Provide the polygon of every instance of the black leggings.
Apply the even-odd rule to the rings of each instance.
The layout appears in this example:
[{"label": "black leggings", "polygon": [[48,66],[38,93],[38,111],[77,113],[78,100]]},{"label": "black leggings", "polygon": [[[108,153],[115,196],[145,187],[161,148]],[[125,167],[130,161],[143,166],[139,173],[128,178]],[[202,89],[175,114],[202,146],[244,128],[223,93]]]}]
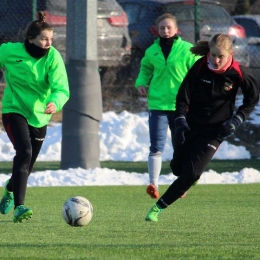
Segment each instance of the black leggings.
[{"label": "black leggings", "polygon": [[186,133],[186,139],[183,145],[175,145],[174,153],[170,165],[174,175],[179,177],[171,184],[167,190],[162,196],[157,203],[163,208],[171,204],[178,199],[182,195],[191,188],[191,187],[200,177],[208,164],[217,150],[223,140],[214,130],[210,129],[205,132],[200,130],[198,131],[194,130]]},{"label": "black leggings", "polygon": [[22,205],[24,204],[25,197],[28,177],[33,170],[33,166],[36,160],[42,146],[47,130],[47,125],[40,128],[36,128],[28,125],[27,120],[23,116],[13,113],[8,114],[3,114],[2,117],[3,125],[12,144],[16,152],[16,154],[13,159],[13,164],[12,173],[7,189],[14,192],[14,202],[15,206]]}]

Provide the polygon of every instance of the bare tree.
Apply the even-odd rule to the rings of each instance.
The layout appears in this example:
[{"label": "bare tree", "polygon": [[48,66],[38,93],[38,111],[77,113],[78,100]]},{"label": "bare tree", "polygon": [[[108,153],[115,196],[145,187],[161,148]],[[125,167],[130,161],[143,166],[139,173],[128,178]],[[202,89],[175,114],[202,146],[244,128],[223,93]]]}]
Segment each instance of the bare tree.
[{"label": "bare tree", "polygon": [[260,0],[254,0],[250,1],[250,13],[253,14],[260,14]]},{"label": "bare tree", "polygon": [[224,8],[232,15],[243,14],[260,14],[260,0],[231,0],[227,1],[223,0],[219,0],[219,1]]},{"label": "bare tree", "polygon": [[236,6],[235,7],[234,14],[246,14],[255,13],[254,10],[256,8],[252,8],[253,6],[258,7],[256,6],[260,6],[260,1],[258,0],[237,0]]},{"label": "bare tree", "polygon": [[235,14],[249,14],[250,12],[250,0],[237,0],[237,3],[235,9]]}]

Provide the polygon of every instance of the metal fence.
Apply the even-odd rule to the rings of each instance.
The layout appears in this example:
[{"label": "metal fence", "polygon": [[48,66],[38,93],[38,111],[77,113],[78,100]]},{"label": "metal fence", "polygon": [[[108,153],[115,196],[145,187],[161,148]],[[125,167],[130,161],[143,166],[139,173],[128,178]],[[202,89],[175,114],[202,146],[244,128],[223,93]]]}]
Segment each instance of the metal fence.
[{"label": "metal fence", "polygon": [[[251,68],[260,82],[260,15],[255,15],[251,17],[236,17],[237,22],[244,25],[244,29],[234,22],[229,13],[222,7],[214,3],[206,3],[202,1],[191,1],[175,2],[164,4],[159,1],[150,2],[137,0],[98,0],[98,10],[97,25],[98,37],[92,41],[97,41],[98,51],[98,58],[103,84],[133,84],[139,70],[140,61],[143,56],[145,51],[153,42],[158,35],[155,28],[155,19],[163,13],[168,12],[173,14],[177,17],[180,36],[187,41],[194,42],[198,39],[203,40],[210,40],[215,33],[221,32],[229,34],[233,39],[235,55],[235,59],[241,63]],[[66,59],[66,0],[28,0],[24,1],[10,0],[1,0],[0,11],[0,44],[9,41],[24,41],[24,34],[29,23],[36,18],[38,11],[44,11],[47,16],[47,20],[54,28],[54,35],[53,44],[61,53],[65,61]]]}]

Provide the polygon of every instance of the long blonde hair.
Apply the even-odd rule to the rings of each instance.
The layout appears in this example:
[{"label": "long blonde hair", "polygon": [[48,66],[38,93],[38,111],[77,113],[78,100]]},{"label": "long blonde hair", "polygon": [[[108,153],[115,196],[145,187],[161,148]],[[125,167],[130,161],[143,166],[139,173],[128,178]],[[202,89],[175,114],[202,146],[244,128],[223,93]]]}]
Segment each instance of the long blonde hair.
[{"label": "long blonde hair", "polygon": [[233,44],[232,40],[229,36],[225,34],[220,33],[218,34],[217,34],[212,38],[210,42],[206,41],[198,41],[190,50],[193,54],[198,55],[204,56],[205,55],[209,52],[212,47],[224,48],[226,50],[230,52],[233,50]]}]

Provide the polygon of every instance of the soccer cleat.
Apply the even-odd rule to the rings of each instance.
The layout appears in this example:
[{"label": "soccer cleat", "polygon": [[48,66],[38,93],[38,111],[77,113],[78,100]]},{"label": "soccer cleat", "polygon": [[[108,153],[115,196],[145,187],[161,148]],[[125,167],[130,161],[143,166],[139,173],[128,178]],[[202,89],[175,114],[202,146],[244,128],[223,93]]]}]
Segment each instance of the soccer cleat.
[{"label": "soccer cleat", "polygon": [[25,219],[27,220],[27,219],[31,218],[31,217],[33,213],[32,209],[27,208],[23,205],[20,205],[16,207],[14,211],[13,221],[14,223],[21,222]]},{"label": "soccer cleat", "polygon": [[0,203],[0,212],[3,214],[8,214],[12,208],[14,204],[14,197],[13,192],[9,192],[7,189],[7,185],[9,181],[10,180],[7,180],[5,186],[4,193]]},{"label": "soccer cleat", "polygon": [[147,194],[151,196],[151,198],[156,198],[156,199],[160,197],[160,195],[155,185],[151,184],[149,184],[146,189]]},{"label": "soccer cleat", "polygon": [[146,221],[151,221],[156,222],[158,221],[158,217],[160,213],[161,213],[163,209],[159,208],[155,203],[152,208],[150,210],[145,218]]}]

